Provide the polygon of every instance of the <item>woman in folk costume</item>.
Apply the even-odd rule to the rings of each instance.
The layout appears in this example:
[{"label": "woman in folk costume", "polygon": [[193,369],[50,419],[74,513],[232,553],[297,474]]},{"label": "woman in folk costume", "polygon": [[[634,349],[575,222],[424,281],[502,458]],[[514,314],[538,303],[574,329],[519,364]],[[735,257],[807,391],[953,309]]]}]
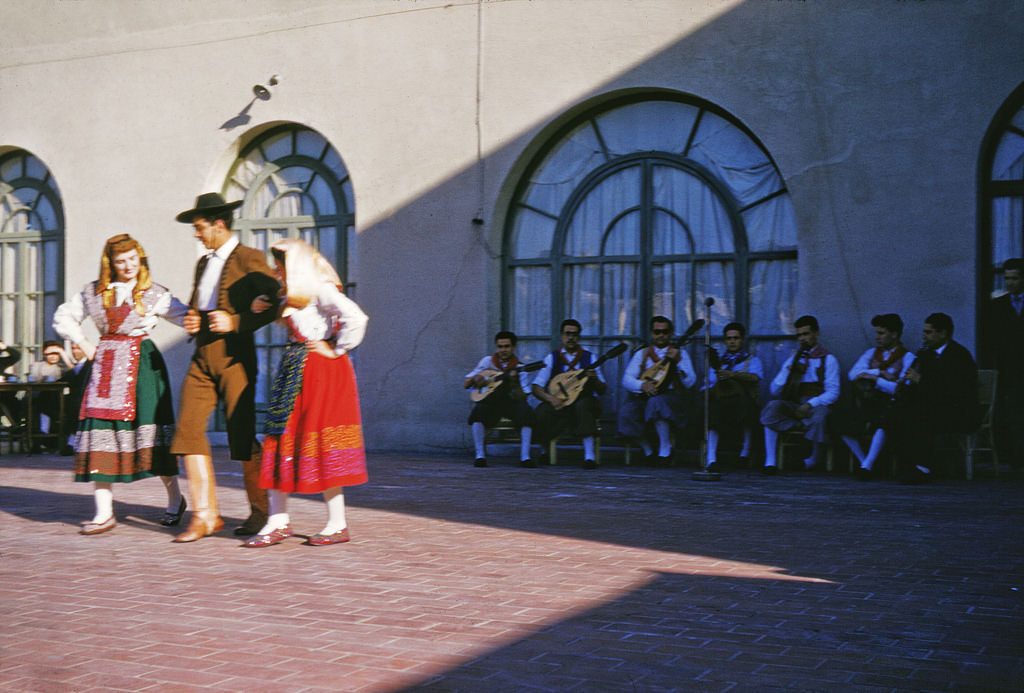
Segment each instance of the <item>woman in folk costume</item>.
[{"label": "woman in folk costume", "polygon": [[[168,507],[160,522],[164,526],[178,525],[186,506],[178,486],[176,458],[168,451],[174,432],[174,414],[167,370],[161,353],[149,338],[160,316],[180,326],[187,309],[168,289],[151,281],[147,257],[139,242],[126,233],[108,238],[102,254],[99,278],[55,310],[53,329],[64,338],[78,345],[94,365],[83,398],[75,442],[74,481],[93,482],[96,510],[93,520],[84,524],[81,533],[88,535],[103,533],[117,526],[112,504],[112,484],[159,475],[168,493]],[[98,345],[93,345],[85,336],[81,324],[89,316],[101,334]]]},{"label": "woman in folk costume", "polygon": [[[306,242],[286,238],[271,246],[277,276],[283,288],[282,320],[289,332],[290,341],[280,361],[268,410],[260,478],[261,487],[268,489],[270,513],[266,526],[242,545],[250,548],[275,545],[293,534],[286,506],[288,493],[323,493],[327,508],[327,525],[307,540],[310,545],[327,545],[349,541],[342,487],[367,482],[367,477],[356,378],[347,353],[362,342],[368,318],[356,304],[341,292],[342,283],[328,261]],[[258,298],[253,305],[253,312],[265,311],[270,304]]]}]

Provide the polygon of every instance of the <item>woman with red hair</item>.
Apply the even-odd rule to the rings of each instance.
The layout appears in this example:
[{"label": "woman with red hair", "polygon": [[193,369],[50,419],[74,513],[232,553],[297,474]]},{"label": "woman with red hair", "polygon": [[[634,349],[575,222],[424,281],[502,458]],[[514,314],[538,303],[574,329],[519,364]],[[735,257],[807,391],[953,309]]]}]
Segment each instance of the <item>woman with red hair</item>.
[{"label": "woman with red hair", "polygon": [[[173,297],[169,290],[151,280],[146,254],[139,242],[126,233],[110,237],[104,246],[98,280],[90,283],[55,312],[53,326],[57,333],[79,346],[94,365],[83,398],[75,442],[74,481],[93,482],[96,512],[91,522],[83,523],[82,535],[100,534],[116,527],[117,521],[113,511],[112,483],[160,476],[168,495],[168,507],[160,522],[165,526],[178,525],[186,505],[178,487],[176,458],[168,451],[174,432],[174,414],[167,370],[162,355],[149,337],[160,316],[180,326],[188,307]],[[81,327],[86,318],[91,318],[100,334],[99,344],[93,346]]]}]

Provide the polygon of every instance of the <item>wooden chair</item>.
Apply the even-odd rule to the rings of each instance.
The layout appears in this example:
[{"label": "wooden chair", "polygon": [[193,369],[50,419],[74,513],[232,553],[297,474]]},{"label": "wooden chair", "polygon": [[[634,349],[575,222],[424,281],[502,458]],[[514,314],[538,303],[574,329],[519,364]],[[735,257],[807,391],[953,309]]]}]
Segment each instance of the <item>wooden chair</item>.
[{"label": "wooden chair", "polygon": [[978,401],[982,412],[980,425],[974,432],[964,435],[960,442],[964,455],[966,479],[970,481],[973,477],[974,454],[979,451],[989,452],[992,458],[994,475],[999,476],[999,463],[996,448],[994,430],[994,414],[997,392],[998,373],[994,370],[978,370]]},{"label": "wooden chair", "polygon": [[[780,471],[783,469],[786,449],[808,445],[811,445],[804,437],[804,431],[802,427],[795,429],[778,433],[776,448],[776,462]],[[834,446],[831,440],[825,446],[826,470],[832,473],[834,465]]]}]

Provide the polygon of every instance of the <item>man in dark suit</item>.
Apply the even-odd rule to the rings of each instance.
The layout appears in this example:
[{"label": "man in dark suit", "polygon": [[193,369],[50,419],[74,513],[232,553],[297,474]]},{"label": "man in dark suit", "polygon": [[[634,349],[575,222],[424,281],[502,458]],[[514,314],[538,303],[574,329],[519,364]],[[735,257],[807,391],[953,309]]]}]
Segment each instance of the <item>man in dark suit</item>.
[{"label": "man in dark suit", "polygon": [[1003,266],[1005,286],[1007,293],[992,300],[988,307],[983,324],[983,340],[990,362],[998,370],[997,393],[998,399],[995,412],[996,438],[1000,460],[1008,462],[1013,469],[1020,470],[1024,465],[1024,273],[1024,258],[1013,258],[1006,261]]},{"label": "man in dark suit", "polygon": [[242,202],[226,203],[218,193],[204,193],[196,199],[195,207],[176,216],[178,222],[192,224],[195,237],[210,251],[197,265],[189,312],[183,326],[195,339],[195,351],[182,387],[177,428],[170,452],[183,456],[194,507],[190,526],[175,542],[191,542],[220,530],[223,526],[218,510],[210,445],[205,433],[209,417],[219,400],[225,405],[231,459],[242,461],[244,482],[250,506],[250,516],[234,533],[238,535],[254,535],[265,523],[267,515],[267,496],[258,483],[261,448],[255,437],[255,390],[257,366],[253,332],[275,319],[276,309],[254,314],[250,308],[256,296],[270,297],[276,304],[279,287],[261,251],[241,245],[231,231],[232,213]]},{"label": "man in dark suit", "polygon": [[929,479],[940,436],[949,433],[970,433],[979,423],[979,406],[977,394],[977,367],[971,354],[966,348],[952,339],[954,327],[951,317],[942,313],[933,313],[926,318],[923,333],[924,349],[920,352],[914,365],[906,371],[903,381],[905,387],[899,390],[893,425],[897,432],[897,443],[900,480],[905,483],[921,483]]}]

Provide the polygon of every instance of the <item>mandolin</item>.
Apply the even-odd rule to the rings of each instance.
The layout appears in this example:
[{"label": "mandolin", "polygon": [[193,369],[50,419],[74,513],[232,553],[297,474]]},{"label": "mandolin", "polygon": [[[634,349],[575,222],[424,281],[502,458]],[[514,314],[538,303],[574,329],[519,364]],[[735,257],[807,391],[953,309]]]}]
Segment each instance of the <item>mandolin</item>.
[{"label": "mandolin", "polygon": [[513,372],[530,372],[538,370],[543,367],[543,361],[538,361],[522,365],[508,371],[503,371],[495,369],[484,369],[477,374],[485,378],[484,383],[479,386],[470,389],[470,397],[473,402],[480,402],[491,394],[504,382],[511,377]]},{"label": "mandolin", "polygon": [[[674,369],[674,361],[665,357],[642,372],[640,380],[654,383],[657,388],[655,394],[660,393],[669,375]],[[694,335],[705,325],[705,319],[696,319],[680,338],[671,340],[669,346],[680,348],[692,341]],[[681,374],[683,378],[686,374]]]},{"label": "mandolin", "polygon": [[550,381],[547,388],[548,392],[561,400],[560,404],[554,408],[561,409],[574,403],[584,389],[589,379],[585,372],[590,369],[596,369],[607,360],[617,357],[628,349],[628,344],[620,343],[611,349],[599,358],[586,369],[575,369],[555,375]]}]

